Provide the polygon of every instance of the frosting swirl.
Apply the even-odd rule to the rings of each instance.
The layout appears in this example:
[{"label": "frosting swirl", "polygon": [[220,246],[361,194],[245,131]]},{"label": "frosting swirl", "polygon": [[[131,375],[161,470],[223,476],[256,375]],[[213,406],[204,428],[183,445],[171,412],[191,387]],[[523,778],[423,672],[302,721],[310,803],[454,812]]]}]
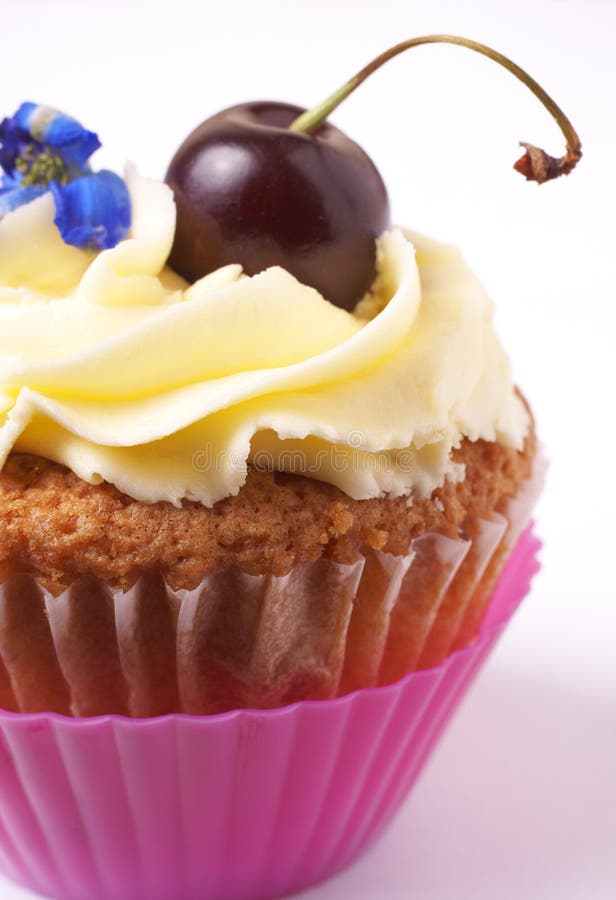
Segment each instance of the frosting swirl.
[{"label": "frosting swirl", "polygon": [[493,329],[491,302],[456,250],[410,232],[388,231],[378,241],[379,277],[374,291],[352,314],[338,308],[278,267],[249,278],[231,265],[188,286],[165,267],[175,228],[175,208],[167,186],[127,173],[133,208],[133,225],[127,240],[96,255],[64,244],[53,224],[52,199],[44,196],[12,212],[0,222],[0,468],[12,449],[38,454],[64,464],[89,483],[108,481],[130,496],[148,502],[194,500],[209,505],[240,490],[250,464],[295,471],[335,484],[353,498],[429,493],[445,479],[463,477],[451,461],[451,451],[464,437],[501,442],[520,449],[528,426],[528,414],[513,388],[508,363]]}]

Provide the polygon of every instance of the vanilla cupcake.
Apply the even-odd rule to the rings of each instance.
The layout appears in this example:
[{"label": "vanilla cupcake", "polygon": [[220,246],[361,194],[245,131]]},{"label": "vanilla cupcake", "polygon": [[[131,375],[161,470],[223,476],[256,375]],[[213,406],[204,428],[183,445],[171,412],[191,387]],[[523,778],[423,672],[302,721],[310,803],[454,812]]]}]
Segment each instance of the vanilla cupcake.
[{"label": "vanilla cupcake", "polygon": [[238,266],[227,266],[189,286],[165,266],[174,236],[175,208],[170,188],[129,171],[126,181],[133,216],[130,232],[112,247],[95,252],[65,243],[54,224],[53,196],[48,192],[9,213],[0,223],[0,610],[0,704],[24,712],[47,710],[87,717],[108,712],[141,717],[173,712],[206,713],[334,697],[351,690],[390,683],[416,669],[433,666],[477,635],[498,572],[528,516],[511,521],[510,503],[528,491],[536,445],[530,414],[514,388],[507,362],[493,329],[491,303],[456,251],[407,231],[389,230],[377,242],[377,281],[353,313],[339,308],[277,266],[249,278]]}]

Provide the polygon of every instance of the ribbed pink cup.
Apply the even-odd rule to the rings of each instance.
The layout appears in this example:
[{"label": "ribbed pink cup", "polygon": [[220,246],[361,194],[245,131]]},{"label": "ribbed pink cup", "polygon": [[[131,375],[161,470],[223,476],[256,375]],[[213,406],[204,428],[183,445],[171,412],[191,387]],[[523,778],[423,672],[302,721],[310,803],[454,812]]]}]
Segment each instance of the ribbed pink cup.
[{"label": "ribbed pink cup", "polygon": [[468,686],[526,592],[538,565],[535,554],[540,544],[527,528],[503,570],[481,633],[471,646],[455,653],[438,667],[413,673],[393,685],[357,691],[334,700],[299,703],[276,710],[244,710],[207,717],[178,715],[142,720],[111,716],[75,720],[55,714],[16,714],[0,711],[0,867],[7,876],[35,891],[64,900],[264,900],[300,890],[346,867],[375,839],[399,807]]}]

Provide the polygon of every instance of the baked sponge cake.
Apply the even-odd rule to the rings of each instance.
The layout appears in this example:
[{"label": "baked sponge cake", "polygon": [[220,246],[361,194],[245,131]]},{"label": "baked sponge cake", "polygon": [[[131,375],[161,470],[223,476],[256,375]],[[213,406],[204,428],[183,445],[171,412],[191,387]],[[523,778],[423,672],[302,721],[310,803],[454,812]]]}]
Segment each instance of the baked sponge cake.
[{"label": "baked sponge cake", "polygon": [[[250,705],[279,705],[299,699],[322,699],[362,687],[390,682],[417,668],[432,666],[475,638],[501,566],[513,541],[502,512],[530,481],[535,438],[530,434],[521,452],[483,441],[464,441],[453,457],[466,467],[466,479],[437,488],[430,497],[409,505],[405,498],[353,500],[334,486],[298,475],[250,470],[239,493],[208,508],[190,501],[178,508],[166,503],[149,504],[127,497],[110,484],[90,485],[59,464],[29,454],[11,453],[0,477],[0,516],[2,573],[0,650],[3,662],[0,705],[5,709],[71,711],[81,715],[109,712],[152,715],[181,710],[204,713]],[[190,634],[178,630],[178,616],[188,592],[196,605]],[[281,599],[271,586],[290,581],[297,582]],[[183,680],[183,696],[179,697],[178,674]],[[441,561],[444,547],[454,556]],[[357,560],[363,572],[357,581]],[[399,592],[394,602],[392,581]]]}]

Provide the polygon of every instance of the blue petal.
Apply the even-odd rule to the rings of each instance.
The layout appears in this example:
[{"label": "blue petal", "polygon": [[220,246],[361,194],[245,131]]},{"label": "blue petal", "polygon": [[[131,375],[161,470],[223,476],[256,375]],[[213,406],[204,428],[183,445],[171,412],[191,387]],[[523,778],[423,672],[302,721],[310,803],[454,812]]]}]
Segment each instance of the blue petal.
[{"label": "blue petal", "polygon": [[21,178],[21,174],[11,174],[3,173],[0,177],[0,195],[6,192],[11,191],[20,187]]},{"label": "blue petal", "polygon": [[30,133],[30,125],[32,117],[35,111],[40,108],[40,105],[32,102],[23,102],[11,118],[16,125],[28,133]]},{"label": "blue petal", "polygon": [[17,186],[11,187],[7,180],[3,179],[3,183],[0,186],[0,219],[17,208],[30,202],[45,193],[47,189],[39,185],[30,185],[23,187]]},{"label": "blue petal", "polygon": [[51,107],[29,102],[23,102],[9,122],[14,128],[39,143],[55,149],[66,162],[82,166],[101,145],[97,134],[86,129],[75,119]]},{"label": "blue petal", "polygon": [[54,117],[48,120],[41,131],[41,140],[47,145],[57,149],[64,160],[77,165],[81,167],[101,145],[100,141],[96,133],[83,128],[77,121],[61,113],[57,113]]},{"label": "blue petal", "polygon": [[98,173],[84,176],[64,185],[51,181],[50,188],[54,196],[56,207],[55,222],[65,242],[78,247],[96,250],[110,249],[127,236],[131,223],[131,205],[130,196],[125,182],[113,172],[104,170]]},{"label": "blue petal", "polygon": [[14,117],[12,118],[4,118],[0,123],[0,167],[6,172],[13,172],[16,160],[21,153],[23,149],[31,140],[29,133],[15,121]]},{"label": "blue petal", "polygon": [[[97,134],[86,129],[76,120],[69,116],[52,108],[44,106],[36,106],[28,115],[30,133],[38,141],[57,150],[65,161],[82,166],[101,144]],[[16,114],[17,122],[21,124],[20,119]],[[34,104],[22,104],[22,106],[29,106]]]}]

